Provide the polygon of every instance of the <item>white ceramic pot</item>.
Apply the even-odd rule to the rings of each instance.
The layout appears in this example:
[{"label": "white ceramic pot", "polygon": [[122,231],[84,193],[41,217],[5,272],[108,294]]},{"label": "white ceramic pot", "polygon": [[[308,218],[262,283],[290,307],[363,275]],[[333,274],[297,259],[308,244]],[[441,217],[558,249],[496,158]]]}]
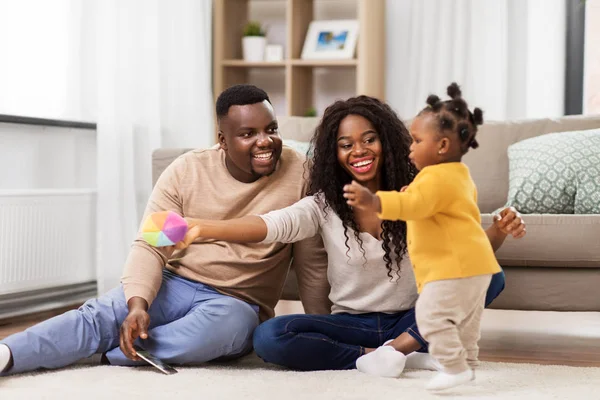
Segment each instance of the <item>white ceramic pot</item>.
[{"label": "white ceramic pot", "polygon": [[252,62],[257,62],[264,61],[265,51],[266,44],[267,42],[265,37],[255,36],[246,36],[248,37],[243,37],[242,42],[243,57],[245,61]]}]

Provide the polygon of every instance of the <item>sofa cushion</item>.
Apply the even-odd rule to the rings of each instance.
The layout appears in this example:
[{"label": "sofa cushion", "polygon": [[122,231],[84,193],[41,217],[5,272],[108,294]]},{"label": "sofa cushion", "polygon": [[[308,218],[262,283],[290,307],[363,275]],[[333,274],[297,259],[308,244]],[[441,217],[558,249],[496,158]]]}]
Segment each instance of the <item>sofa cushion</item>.
[{"label": "sofa cushion", "polygon": [[283,144],[287,146],[292,148],[301,154],[302,154],[309,157],[313,154],[309,153],[310,149],[310,142],[306,141],[302,141],[290,139],[285,139],[284,137],[283,142]]},{"label": "sofa cushion", "polygon": [[[496,253],[499,263],[503,266],[563,267],[579,267],[600,268],[600,215],[570,215],[532,214],[524,217],[527,228],[527,235],[519,240],[507,239],[503,245]],[[482,224],[485,229],[493,223],[492,214],[482,214]]]},{"label": "sofa cushion", "polygon": [[600,311],[600,298],[597,294],[597,289],[600,285],[600,274],[597,268],[551,267],[534,267],[504,266],[503,268],[506,278],[505,288],[489,307],[499,309],[535,310],[544,311]]},{"label": "sofa cushion", "polygon": [[162,173],[176,158],[185,153],[192,150],[191,148],[159,148],[154,151],[152,155],[152,185],[154,186]]},{"label": "sofa cushion", "polygon": [[581,131],[547,134],[516,143],[508,147],[509,169],[509,188],[507,206],[513,206],[524,213],[579,214],[600,214],[600,130]]},{"label": "sofa cushion", "polygon": [[509,174],[507,148],[513,143],[530,138],[549,133],[596,129],[600,128],[600,115],[594,116],[570,116],[553,119],[539,119],[497,122],[487,122],[482,126],[477,136],[480,147],[467,153],[463,159],[470,169],[472,177],[478,187],[478,204],[482,212],[491,212],[505,204],[509,186]]}]

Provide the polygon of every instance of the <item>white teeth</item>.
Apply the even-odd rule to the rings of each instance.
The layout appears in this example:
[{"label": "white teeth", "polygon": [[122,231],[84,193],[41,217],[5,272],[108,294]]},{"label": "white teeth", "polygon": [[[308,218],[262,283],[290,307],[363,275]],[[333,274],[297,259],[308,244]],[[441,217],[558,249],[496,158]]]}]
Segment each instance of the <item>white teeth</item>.
[{"label": "white teeth", "polygon": [[369,160],[367,161],[363,161],[353,164],[351,164],[355,167],[360,167],[371,164],[373,161],[374,160]]},{"label": "white teeth", "polygon": [[268,153],[258,154],[254,155],[254,158],[259,159],[266,159],[264,160],[271,158],[273,153],[271,152],[272,153]]}]

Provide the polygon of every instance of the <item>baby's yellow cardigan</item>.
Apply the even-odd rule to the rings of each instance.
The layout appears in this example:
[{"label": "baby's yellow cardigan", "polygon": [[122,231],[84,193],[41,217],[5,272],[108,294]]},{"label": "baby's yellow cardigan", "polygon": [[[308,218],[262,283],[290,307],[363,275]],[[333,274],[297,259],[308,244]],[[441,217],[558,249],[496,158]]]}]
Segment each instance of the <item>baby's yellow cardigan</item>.
[{"label": "baby's yellow cardigan", "polygon": [[378,217],[387,220],[407,220],[407,240],[408,250],[413,266],[419,294],[427,282],[439,280],[461,278],[501,272],[489,240],[481,225],[480,212],[478,208],[476,188],[466,165],[460,162],[433,165],[423,168],[405,192],[387,191],[376,192],[381,202],[381,212]]}]

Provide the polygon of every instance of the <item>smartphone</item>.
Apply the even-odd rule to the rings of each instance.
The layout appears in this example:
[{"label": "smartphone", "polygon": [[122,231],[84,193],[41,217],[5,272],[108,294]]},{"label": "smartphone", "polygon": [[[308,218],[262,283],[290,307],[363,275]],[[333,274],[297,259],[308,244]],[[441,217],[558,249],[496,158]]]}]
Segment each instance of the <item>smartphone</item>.
[{"label": "smartphone", "polygon": [[161,360],[150,354],[150,353],[136,345],[135,344],[134,348],[138,356],[139,357],[159,370],[164,374],[169,375],[176,374],[178,371]]}]

